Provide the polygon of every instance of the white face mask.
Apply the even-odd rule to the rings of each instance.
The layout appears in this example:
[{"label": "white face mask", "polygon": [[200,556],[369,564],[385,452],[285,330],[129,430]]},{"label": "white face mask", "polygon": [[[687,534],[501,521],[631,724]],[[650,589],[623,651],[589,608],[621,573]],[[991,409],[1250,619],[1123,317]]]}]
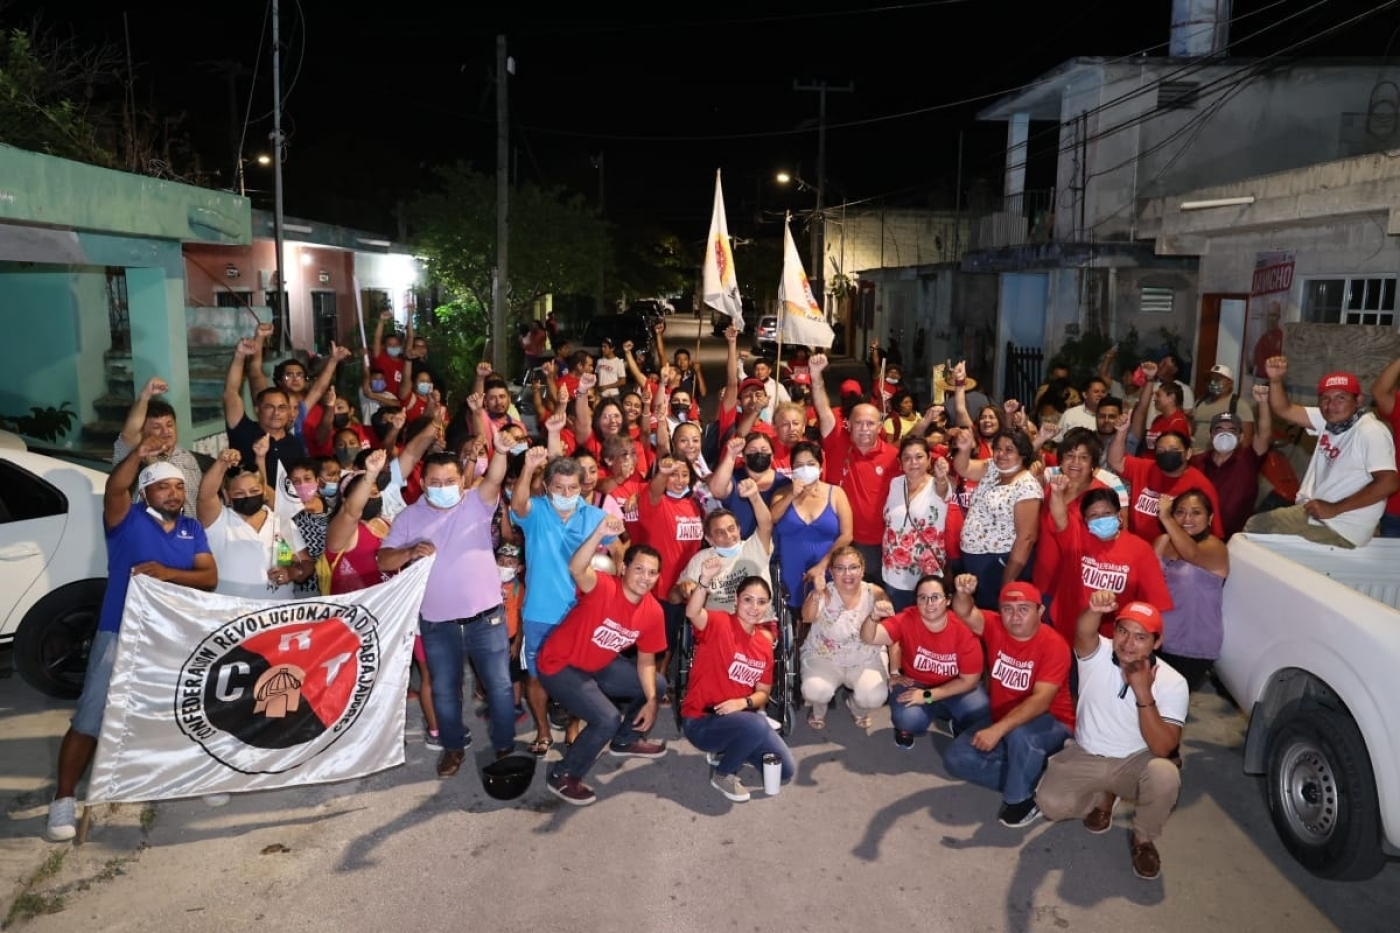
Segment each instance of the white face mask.
[{"label": "white face mask", "polygon": [[1212,438],[1212,445],[1217,452],[1224,453],[1229,453],[1237,448],[1239,441],[1238,436],[1229,431],[1225,431],[1215,434]]},{"label": "white face mask", "polygon": [[817,481],[820,475],[820,468],[815,465],[808,464],[800,466],[794,468],[792,472],[792,478],[805,485],[809,485]]},{"label": "white face mask", "polygon": [[505,583],[511,582],[515,579],[517,572],[517,567],[498,566],[498,573],[500,582]]}]

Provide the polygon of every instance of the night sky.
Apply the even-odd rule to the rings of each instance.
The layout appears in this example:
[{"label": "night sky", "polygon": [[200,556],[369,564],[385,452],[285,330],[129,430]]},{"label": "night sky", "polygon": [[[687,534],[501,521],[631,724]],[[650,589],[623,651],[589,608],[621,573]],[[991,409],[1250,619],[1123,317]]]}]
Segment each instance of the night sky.
[{"label": "night sky", "polygon": [[[755,4],[579,4],[560,14],[556,3],[407,3],[370,5],[284,0],[281,5],[287,133],[286,204],[290,214],[394,233],[393,203],[431,180],[430,166],[458,158],[494,170],[495,100],[491,81],[497,33],[506,33],[517,68],[510,87],[513,157],[519,179],[564,185],[596,200],[600,184],[595,158],[603,154],[606,212],[615,223],[653,222],[698,242],[707,229],[715,167],[723,168],[731,231],[742,235],[757,213],[811,208],[812,195],[779,188],[772,177],[782,167],[815,181],[817,93],[794,91],[793,82],[854,86],[854,92],[828,94],[828,199],[951,208],[963,131],[963,189],[980,179],[995,194],[1003,167],[1005,126],[973,121],[979,107],[1076,55],[1166,54],[1171,0],[1083,0],[1055,3],[991,0],[865,4],[836,0]],[[229,86],[217,63],[238,65],[235,127],[254,93],[244,153],[266,151],[272,98],[269,55],[257,56],[268,5],[252,0],[214,6],[155,0],[127,9],[138,101],[191,114],[186,123],[209,164],[231,164]],[[1235,54],[1265,54],[1377,5],[1381,0],[1234,0],[1232,36],[1242,38],[1300,10],[1315,9],[1243,43]],[[45,8],[44,23],[89,38],[123,42],[123,4],[75,1]],[[1391,50],[1400,19],[1398,6],[1307,49],[1314,54],[1382,56]],[[22,24],[38,3],[13,2],[0,8],[6,26]],[[270,189],[270,171],[250,166],[248,187]],[[1053,166],[1052,140],[1031,172]]]}]

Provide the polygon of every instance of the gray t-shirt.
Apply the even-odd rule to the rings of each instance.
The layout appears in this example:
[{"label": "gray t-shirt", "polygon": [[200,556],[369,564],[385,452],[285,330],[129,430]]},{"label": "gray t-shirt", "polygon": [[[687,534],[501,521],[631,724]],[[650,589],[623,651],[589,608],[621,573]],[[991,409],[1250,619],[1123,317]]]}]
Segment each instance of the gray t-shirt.
[{"label": "gray t-shirt", "polygon": [[[725,562],[721,572],[712,585],[706,603],[708,609],[734,613],[737,587],[742,580],[750,576],[759,576],[770,583],[769,570],[771,547],[765,548],[758,535],[754,534],[743,541],[739,553],[731,558],[720,558]],[[701,568],[706,560],[712,557],[721,556],[714,547],[705,547],[692,557],[678,578],[678,582],[698,583]]]},{"label": "gray t-shirt", "polygon": [[[195,519],[198,494],[203,472],[195,456],[189,451],[177,446],[164,458],[181,470],[184,476],[186,497],[182,512],[185,515]],[[118,464],[131,453],[131,449],[119,435],[114,443],[113,463]],[[132,493],[133,503],[140,500],[139,491],[133,486]]]}]

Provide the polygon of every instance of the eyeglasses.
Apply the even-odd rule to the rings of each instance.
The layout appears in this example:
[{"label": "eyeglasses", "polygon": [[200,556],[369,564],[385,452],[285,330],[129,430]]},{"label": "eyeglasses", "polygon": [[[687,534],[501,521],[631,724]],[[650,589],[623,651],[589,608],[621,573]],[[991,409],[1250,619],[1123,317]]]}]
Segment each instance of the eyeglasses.
[{"label": "eyeglasses", "polygon": [[916,601],[921,604],[935,604],[947,598],[944,594],[928,594],[926,595],[920,595],[916,596]]},{"label": "eyeglasses", "polygon": [[844,565],[840,566],[834,566],[831,568],[833,572],[840,573],[861,572],[864,568],[860,565]]}]

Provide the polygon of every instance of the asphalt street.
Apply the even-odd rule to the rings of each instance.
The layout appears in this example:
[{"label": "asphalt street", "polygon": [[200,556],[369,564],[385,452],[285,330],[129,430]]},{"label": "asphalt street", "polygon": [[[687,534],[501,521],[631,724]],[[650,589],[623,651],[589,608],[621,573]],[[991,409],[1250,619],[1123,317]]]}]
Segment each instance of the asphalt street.
[{"label": "asphalt street", "polygon": [[[406,764],[362,780],[241,795],[219,810],[194,799],[98,808],[88,842],[79,848],[42,840],[59,740],[73,705],[39,696],[16,677],[0,679],[0,875],[11,928],[39,931],[250,931],[471,930],[844,931],[856,929],[990,931],[1389,931],[1400,913],[1400,867],[1393,863],[1371,881],[1342,885],[1311,877],[1288,857],[1272,830],[1259,781],[1240,772],[1245,718],[1209,688],[1195,697],[1184,740],[1184,792],[1160,845],[1164,874],[1154,883],[1135,879],[1128,860],[1131,806],[1120,807],[1111,834],[1092,837],[1077,822],[1010,830],[995,823],[998,795],[949,778],[941,763],[942,735],[923,736],[909,752],[894,746],[887,711],[877,711],[867,733],[838,707],[818,734],[799,722],[791,742],[799,765],[796,779],[776,796],[732,804],[709,786],[704,756],[678,737],[668,709],[653,736],[668,739],[672,752],[659,762],[601,758],[588,779],[600,798],[591,808],[570,808],[544,791],[544,766],[523,798],[507,804],[487,798],[471,764],[449,781],[435,778],[436,753],[423,748],[416,702],[406,704]],[[720,342],[705,338],[706,369],[719,360]],[[746,784],[760,788],[758,775],[745,771]],[[472,722],[481,745],[486,724]]]}]

